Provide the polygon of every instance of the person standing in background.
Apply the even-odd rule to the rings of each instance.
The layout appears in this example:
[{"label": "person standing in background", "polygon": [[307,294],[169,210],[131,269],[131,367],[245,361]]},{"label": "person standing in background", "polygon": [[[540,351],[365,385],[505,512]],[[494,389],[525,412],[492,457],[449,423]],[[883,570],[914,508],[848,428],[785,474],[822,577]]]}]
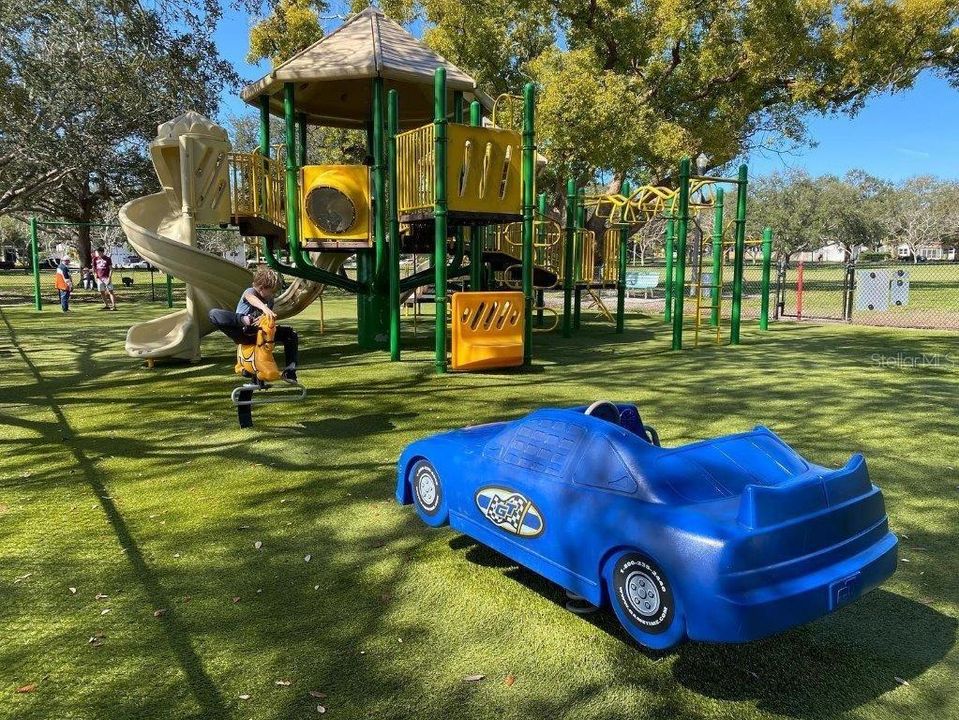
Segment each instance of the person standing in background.
[{"label": "person standing in background", "polygon": [[55,287],[58,292],[60,305],[63,312],[69,312],[69,301],[73,288],[72,278],[69,267],[70,261],[69,257],[64,256],[60,261],[55,274]]},{"label": "person standing in background", "polygon": [[92,264],[94,274],[98,289],[104,302],[104,306],[101,310],[116,310],[116,300],[111,279],[112,273],[112,260],[105,252],[103,247],[98,247],[94,253]]}]

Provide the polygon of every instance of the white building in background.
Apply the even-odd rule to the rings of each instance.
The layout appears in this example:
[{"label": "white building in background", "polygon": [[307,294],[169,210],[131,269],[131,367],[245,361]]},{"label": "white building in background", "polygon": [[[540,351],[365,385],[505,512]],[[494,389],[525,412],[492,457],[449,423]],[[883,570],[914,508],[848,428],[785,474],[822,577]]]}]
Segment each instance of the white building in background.
[{"label": "white building in background", "polygon": [[124,242],[118,245],[109,245],[104,248],[105,254],[109,256],[113,262],[113,266],[119,269],[129,267],[142,260],[133,250],[129,245]]},{"label": "white building in background", "polygon": [[[955,259],[956,249],[952,247],[945,248],[940,242],[936,244],[920,245],[916,250],[916,256],[927,261],[951,261]],[[897,259],[904,260],[908,260],[912,259],[912,251],[908,244],[902,243],[897,246],[894,254]]]},{"label": "white building in background", "polygon": [[[845,249],[842,244],[833,242],[822,246],[813,250],[796,253],[792,256],[792,260],[796,262],[800,261],[805,262],[844,262],[846,259]],[[852,247],[852,260],[857,259],[860,253],[868,250],[866,245]]]}]

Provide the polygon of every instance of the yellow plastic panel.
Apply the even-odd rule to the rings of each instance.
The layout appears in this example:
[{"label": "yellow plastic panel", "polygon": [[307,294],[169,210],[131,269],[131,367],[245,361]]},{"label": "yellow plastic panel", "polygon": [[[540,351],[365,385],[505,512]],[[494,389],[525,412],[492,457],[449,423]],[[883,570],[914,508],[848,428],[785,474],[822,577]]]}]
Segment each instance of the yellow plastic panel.
[{"label": "yellow plastic panel", "polygon": [[488,213],[521,215],[521,136],[518,132],[497,128],[484,128],[450,123],[447,127],[447,183],[448,211],[455,212]]},{"label": "yellow plastic panel", "polygon": [[452,370],[465,371],[510,367],[522,365],[524,350],[524,298],[522,292],[459,292],[452,295]]},{"label": "yellow plastic panel", "polygon": [[303,167],[301,171],[300,198],[301,238],[305,240],[341,241],[354,243],[371,241],[371,197],[369,167],[362,165],[312,165]]}]

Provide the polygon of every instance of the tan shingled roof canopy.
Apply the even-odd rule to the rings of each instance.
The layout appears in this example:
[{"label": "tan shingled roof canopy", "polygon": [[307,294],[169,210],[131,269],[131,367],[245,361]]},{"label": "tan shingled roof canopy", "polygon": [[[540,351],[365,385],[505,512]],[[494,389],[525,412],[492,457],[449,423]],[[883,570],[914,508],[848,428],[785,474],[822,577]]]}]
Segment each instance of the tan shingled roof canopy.
[{"label": "tan shingled roof canopy", "polygon": [[352,17],[341,27],[295,55],[259,80],[245,87],[241,94],[245,102],[258,107],[260,95],[269,95],[271,114],[283,117],[283,84],[293,81],[295,110],[306,115],[309,124],[339,127],[364,127],[371,117],[372,78],[384,77],[385,90],[396,89],[399,95],[400,124],[404,127],[419,126],[433,119],[433,72],[438,67],[446,67],[448,91],[461,90],[467,100],[478,99],[488,108],[491,104],[490,98],[477,90],[473,79],[417,40],[378,8],[369,7]]}]

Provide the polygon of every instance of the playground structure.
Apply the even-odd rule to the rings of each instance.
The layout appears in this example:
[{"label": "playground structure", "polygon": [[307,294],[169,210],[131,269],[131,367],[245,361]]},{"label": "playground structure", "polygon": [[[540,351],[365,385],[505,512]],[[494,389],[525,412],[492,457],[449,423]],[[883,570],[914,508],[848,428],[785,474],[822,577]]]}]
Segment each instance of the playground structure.
[{"label": "playground structure", "polygon": [[[231,220],[244,235],[263,238],[263,256],[270,266],[286,275],[338,287],[357,296],[358,343],[365,349],[390,349],[392,360],[400,359],[400,296],[416,288],[434,285],[436,318],[447,317],[447,280],[468,275],[480,278],[484,261],[479,228],[522,220],[523,252],[532,239],[535,150],[533,142],[533,87],[527,86],[523,100],[523,132],[483,123],[483,112],[492,113],[497,104],[477,90],[475,80],[416,41],[377,8],[369,7],[244,90],[243,99],[261,110],[259,152],[229,154]],[[309,124],[366,129],[371,166],[311,166],[307,157],[306,132]],[[520,264],[525,316],[524,362],[529,362],[529,318],[533,293],[531,252],[505,261]],[[323,266],[322,257],[336,251],[356,254],[357,279],[340,276]],[[400,254],[431,251],[434,267],[400,279]],[[269,114],[284,117],[284,165],[270,156]],[[436,371],[447,370],[446,323],[435,322]],[[465,102],[469,102],[469,123],[464,123]],[[308,253],[321,253],[317,262]]]},{"label": "playground structure", "polygon": [[[700,271],[691,285],[685,279],[688,214],[712,207],[716,199],[690,199],[721,182],[739,184],[730,342],[739,342],[742,252],[745,217],[745,165],[738,180],[690,176],[688,159],[681,165],[678,188],[646,186],[591,197],[568,182],[565,228],[547,215],[545,194],[536,195],[535,169],[546,160],[536,153],[534,129],[534,86],[527,83],[522,97],[488,98],[469,76],[421,44],[376,8],[370,6],[242,91],[243,99],[260,110],[259,146],[253,153],[232,152],[222,129],[191,113],[161,126],[151,151],[164,190],[124,205],[120,220],[131,244],[145,260],[188,283],[187,309],[129,328],[127,353],[151,362],[160,358],[199,359],[200,338],[212,329],[205,316],[210,307],[231,307],[250,280],[250,272],[195,247],[197,224],[229,224],[260,244],[266,264],[295,281],[276,301],[279,317],[300,313],[330,285],[357,295],[357,340],[362,349],[389,349],[392,361],[400,360],[400,299],[419,288],[434,287],[436,372],[447,370],[448,281],[468,278],[469,291],[516,290],[522,292],[523,365],[532,359],[532,331],[558,328],[561,314],[544,303],[545,292],[563,288],[562,334],[567,338],[580,327],[584,300],[620,334],[624,331],[628,238],[637,226],[653,217],[671,217],[677,242],[667,245],[666,319],[673,322],[673,349],[681,349],[685,294],[706,289]],[[366,129],[369,165],[310,165],[306,143],[308,125]],[[432,267],[400,277],[401,254],[429,253]],[[270,115],[284,118],[283,161],[271,156]],[[354,254],[357,268],[355,280],[336,271]],[[616,313],[606,307],[601,290],[616,288]],[[721,277],[714,272],[716,303],[722,299]],[[512,330],[498,338],[507,346],[513,345]],[[701,308],[696,307],[698,341]]]},{"label": "playground structure", "polygon": [[[584,243],[582,212],[584,207],[592,209],[595,218],[604,220],[608,226],[607,236],[618,228],[620,233],[617,281],[618,298],[616,323],[618,333],[622,330],[626,267],[626,242],[630,229],[657,216],[665,218],[665,283],[664,320],[672,329],[672,350],[681,350],[687,315],[684,299],[692,293],[695,300],[693,314],[694,345],[698,346],[703,327],[710,327],[717,343],[721,338],[721,308],[724,294],[723,259],[727,249],[733,250],[733,276],[731,285],[730,344],[739,345],[742,319],[743,267],[746,245],[760,245],[762,250],[762,271],[759,326],[762,331],[768,329],[772,244],[772,230],[766,227],[760,240],[747,240],[746,235],[746,205],[748,174],[747,165],[741,165],[736,178],[691,174],[690,160],[686,158],[680,162],[678,188],[643,185],[633,191],[625,184],[621,193],[577,197],[572,182],[568,187],[567,214],[578,212],[576,227],[572,230],[576,240]],[[691,213],[713,210],[713,231],[708,243],[703,239],[695,256],[692,275],[687,279],[688,236]],[[736,187],[736,211],[732,240],[724,240],[724,184]],[[579,322],[579,287],[572,315],[574,328]],[[711,252],[711,271],[707,276],[705,256],[707,246]],[[615,244],[606,244],[604,270]]]}]

